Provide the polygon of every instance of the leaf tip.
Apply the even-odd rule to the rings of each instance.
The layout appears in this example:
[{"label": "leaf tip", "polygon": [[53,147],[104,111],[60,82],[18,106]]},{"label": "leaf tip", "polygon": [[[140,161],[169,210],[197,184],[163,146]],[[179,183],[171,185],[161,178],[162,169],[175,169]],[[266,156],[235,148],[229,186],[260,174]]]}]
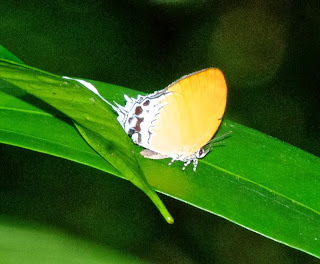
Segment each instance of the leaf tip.
[{"label": "leaf tip", "polygon": [[174,220],[172,216],[170,215],[166,217],[166,220],[168,224],[173,224],[174,222]]}]

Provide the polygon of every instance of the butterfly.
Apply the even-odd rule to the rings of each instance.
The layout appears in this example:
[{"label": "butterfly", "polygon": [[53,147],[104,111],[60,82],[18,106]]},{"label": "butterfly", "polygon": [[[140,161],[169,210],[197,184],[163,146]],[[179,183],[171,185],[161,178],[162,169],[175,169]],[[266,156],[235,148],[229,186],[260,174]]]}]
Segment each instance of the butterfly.
[{"label": "butterfly", "polygon": [[118,115],[117,119],[125,131],[131,138],[134,143],[145,148],[141,153],[145,158],[154,159],[158,159],[171,158],[169,165],[176,161],[180,161],[184,162],[183,170],[192,162],[194,171],[196,171],[199,159],[207,155],[211,148],[214,140],[211,140],[219,127],[226,107],[227,95],[227,85],[223,74],[221,70],[214,68],[209,68],[185,76],[174,82],[164,89],[144,96],[138,95],[138,98],[131,98],[124,94],[126,102],[124,106],[114,102],[115,105],[110,104]]}]

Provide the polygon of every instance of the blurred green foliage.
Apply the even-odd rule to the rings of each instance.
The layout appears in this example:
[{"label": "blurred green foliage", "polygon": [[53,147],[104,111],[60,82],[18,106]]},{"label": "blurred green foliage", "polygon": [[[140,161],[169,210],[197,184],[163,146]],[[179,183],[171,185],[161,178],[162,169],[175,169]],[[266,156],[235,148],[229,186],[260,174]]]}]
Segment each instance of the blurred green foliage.
[{"label": "blurred green foliage", "polygon": [[[27,64],[58,74],[93,79],[150,92],[164,87],[182,75],[211,66],[220,68],[224,71],[229,87],[229,93],[226,117],[295,145],[316,155],[320,155],[319,78],[319,66],[320,11],[316,1],[306,2],[287,0],[279,2],[251,1],[228,2],[203,0],[165,1],[158,0],[142,1],[84,1],[80,2],[58,0],[50,2],[40,1],[1,1],[0,6],[0,22],[1,44]],[[83,238],[154,263],[318,263],[316,259],[305,254],[271,241],[217,217],[162,196],[177,221],[173,226],[166,225],[145,196],[127,182],[87,167],[57,158],[9,146],[0,145],[1,168],[0,179],[0,213],[16,221],[35,221],[64,230]]]}]

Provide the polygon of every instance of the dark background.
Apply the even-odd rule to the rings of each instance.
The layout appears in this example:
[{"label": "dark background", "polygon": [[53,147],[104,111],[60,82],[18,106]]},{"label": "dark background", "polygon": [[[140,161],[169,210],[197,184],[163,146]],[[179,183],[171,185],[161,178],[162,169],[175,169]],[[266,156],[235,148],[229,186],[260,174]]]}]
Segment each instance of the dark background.
[{"label": "dark background", "polygon": [[[82,2],[57,0],[52,2],[38,1],[5,1],[0,3],[0,43],[27,64],[57,74],[92,79],[115,84],[142,91],[151,92],[161,89],[185,74],[209,67],[219,67],[225,74],[229,89],[226,118],[261,131],[319,156],[320,152],[319,82],[320,56],[320,9],[317,1],[213,1],[205,0],[93,1],[87,0]],[[161,196],[177,222],[172,226],[167,225],[147,198],[129,183],[84,166],[57,158],[9,146],[0,145],[1,168],[0,181],[0,214],[21,220],[35,221],[60,228],[74,234],[156,263],[318,263],[317,259],[267,239],[210,214],[169,198]]]}]

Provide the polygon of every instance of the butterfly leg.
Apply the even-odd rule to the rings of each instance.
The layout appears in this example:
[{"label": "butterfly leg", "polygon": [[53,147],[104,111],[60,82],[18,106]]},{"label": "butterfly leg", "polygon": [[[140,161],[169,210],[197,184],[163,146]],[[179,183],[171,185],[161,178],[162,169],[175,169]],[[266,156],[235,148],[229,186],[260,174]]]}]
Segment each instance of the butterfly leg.
[{"label": "butterfly leg", "polygon": [[190,164],[192,160],[190,159],[185,162],[183,167],[182,170],[186,170],[184,169]]},{"label": "butterfly leg", "polygon": [[168,166],[172,165],[172,164],[176,159],[173,158],[169,163]]},{"label": "butterfly leg", "polygon": [[197,167],[198,163],[198,159],[196,157],[195,159],[194,157],[193,162],[194,167],[193,168],[194,172],[196,172]]}]

